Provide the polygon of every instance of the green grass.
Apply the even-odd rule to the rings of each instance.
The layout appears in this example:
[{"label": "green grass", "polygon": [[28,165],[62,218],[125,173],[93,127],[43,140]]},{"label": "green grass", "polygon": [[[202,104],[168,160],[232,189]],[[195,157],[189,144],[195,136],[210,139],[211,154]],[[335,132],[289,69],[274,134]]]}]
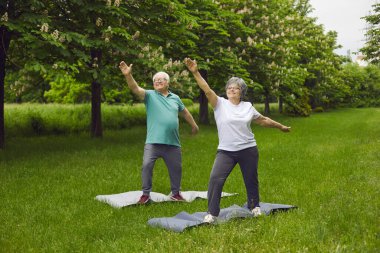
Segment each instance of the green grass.
[{"label": "green grass", "polygon": [[[253,126],[258,143],[260,155],[259,170],[261,201],[297,205],[298,209],[256,219],[240,219],[216,226],[204,226],[190,229],[182,233],[176,233],[148,226],[147,221],[154,217],[173,216],[183,210],[190,213],[207,210],[207,200],[197,200],[191,203],[165,203],[115,209],[94,199],[95,195],[117,193],[140,189],[140,172],[145,135],[145,127],[137,127],[120,131],[106,131],[102,139],[90,139],[87,134],[72,136],[14,137],[7,139],[6,150],[0,151],[0,252],[379,252],[380,210],[379,190],[380,148],[380,109],[343,109],[327,113],[315,114],[308,118],[273,117],[285,124],[292,126],[292,133],[284,134],[277,130]],[[183,150],[183,190],[207,190],[207,184],[217,145],[217,134],[214,126],[202,126],[199,135],[191,137],[189,127],[185,125],[180,127]],[[242,205],[245,201],[245,190],[239,169],[235,168],[224,186],[225,192],[235,192],[239,195],[222,199],[222,208],[235,204]],[[167,170],[161,160],[156,164],[152,190],[168,194],[170,190]]]}]

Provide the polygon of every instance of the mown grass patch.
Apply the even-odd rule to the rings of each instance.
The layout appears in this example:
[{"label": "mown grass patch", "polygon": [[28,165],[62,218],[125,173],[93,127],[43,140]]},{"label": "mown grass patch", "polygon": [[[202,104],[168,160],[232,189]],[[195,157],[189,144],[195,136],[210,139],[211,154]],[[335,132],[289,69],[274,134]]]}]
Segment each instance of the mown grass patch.
[{"label": "mown grass patch", "polygon": [[[118,131],[106,131],[102,139],[90,139],[87,134],[62,136],[14,137],[7,140],[6,150],[0,151],[0,195],[2,202],[0,210],[0,248],[3,252],[223,252],[377,252],[379,248],[379,208],[380,128],[379,109],[344,109],[331,112],[315,114],[307,118],[290,118],[275,116],[276,119],[292,127],[292,133],[285,134],[277,130],[253,126],[259,147],[260,157],[259,169],[261,201],[296,205],[299,209],[256,219],[239,219],[217,226],[204,226],[192,229],[179,234],[147,226],[149,218],[172,216],[182,211],[190,212],[207,211],[207,201],[199,200],[189,203],[166,203],[129,207],[118,210],[94,200],[95,195],[117,193],[140,189],[140,174],[145,134],[145,126]],[[208,177],[216,153],[217,137],[215,126],[201,126],[199,135],[191,137],[188,125],[181,125],[181,138],[183,149],[183,190],[207,190]],[[245,190],[239,169],[235,168],[224,186],[224,191],[237,193],[239,195],[222,199],[222,208],[235,204],[242,205],[245,201]],[[170,190],[168,173],[161,159],[156,165],[153,181],[153,190],[167,194]]]}]

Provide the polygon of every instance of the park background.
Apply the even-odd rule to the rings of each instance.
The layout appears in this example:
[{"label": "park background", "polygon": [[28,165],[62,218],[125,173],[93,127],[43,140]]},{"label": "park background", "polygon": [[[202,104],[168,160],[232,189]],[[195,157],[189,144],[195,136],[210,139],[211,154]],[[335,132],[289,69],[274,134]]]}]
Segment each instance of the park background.
[{"label": "park background", "polygon": [[[339,48],[336,32],[324,30],[310,15],[312,8],[308,0],[218,1],[205,0],[183,1],[3,1],[0,5],[0,167],[1,225],[0,252],[68,252],[250,252],[254,250],[266,252],[375,252],[379,250],[379,135],[380,74],[379,61],[379,4],[375,4],[371,13],[364,18],[369,25],[366,31],[366,44],[360,51],[368,65],[362,67],[347,56],[338,55],[333,51]],[[217,137],[212,112],[203,93],[198,89],[182,62],[185,57],[196,59],[203,76],[220,96],[224,96],[224,85],[230,76],[241,76],[248,84],[247,100],[253,102],[260,112],[292,127],[293,132],[286,136],[275,130],[253,126],[261,151],[260,169],[262,201],[296,205],[298,210],[257,219],[238,220],[218,226],[201,227],[179,234],[148,227],[145,221],[154,217],[173,216],[181,211],[195,212],[206,210],[207,202],[173,203],[116,210],[94,200],[95,195],[117,193],[139,189],[141,160],[145,134],[145,108],[129,91],[117,65],[122,59],[133,66],[134,77],[143,88],[150,89],[152,74],[162,69],[171,75],[171,90],[180,96],[201,127],[200,135],[191,137],[189,128],[182,121],[180,127],[184,161],[183,190],[206,190],[208,178],[217,145]],[[239,193],[237,197],[223,199],[222,207],[245,202],[240,172],[236,168],[224,187],[226,191]],[[153,190],[164,193],[168,191],[168,177],[163,163],[157,162]]]}]

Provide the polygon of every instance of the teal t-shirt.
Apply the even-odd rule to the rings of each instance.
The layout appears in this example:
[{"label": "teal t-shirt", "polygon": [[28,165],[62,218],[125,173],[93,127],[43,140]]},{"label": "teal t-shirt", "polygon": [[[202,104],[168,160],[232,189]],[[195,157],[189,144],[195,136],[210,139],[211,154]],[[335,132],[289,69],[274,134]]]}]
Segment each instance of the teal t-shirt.
[{"label": "teal t-shirt", "polygon": [[185,107],[180,98],[176,94],[169,92],[167,98],[160,93],[154,90],[146,90],[145,95],[144,102],[146,107],[147,119],[147,133],[146,144],[163,144],[172,145],[180,147],[179,134],[179,124],[178,113],[184,110]]}]

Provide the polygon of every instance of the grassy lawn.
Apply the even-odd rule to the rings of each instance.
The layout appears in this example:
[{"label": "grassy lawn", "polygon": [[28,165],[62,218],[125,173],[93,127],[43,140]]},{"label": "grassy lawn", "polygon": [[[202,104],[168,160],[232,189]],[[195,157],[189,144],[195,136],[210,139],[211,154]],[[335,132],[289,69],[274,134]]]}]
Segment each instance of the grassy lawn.
[{"label": "grassy lawn", "polygon": [[[13,137],[7,139],[6,150],[0,152],[0,252],[380,252],[380,200],[379,196],[380,184],[380,108],[346,109],[313,115],[307,118],[274,117],[279,121],[292,126],[292,133],[285,134],[277,130],[253,126],[260,152],[259,172],[261,201],[295,205],[299,208],[292,211],[254,219],[240,219],[216,226],[204,226],[177,233],[147,226],[148,219],[155,217],[173,216],[182,211],[190,213],[207,210],[207,200],[197,200],[191,203],[164,203],[115,209],[94,199],[96,195],[118,193],[140,189],[140,173],[145,135],[145,127],[136,127],[120,131],[107,131],[102,139],[91,139],[86,135],[35,137]],[[183,149],[183,190],[207,190],[208,177],[215,155],[217,143],[217,134],[214,126],[202,126],[199,135],[192,137],[188,126],[181,127],[181,138]],[[235,204],[242,205],[245,201],[245,191],[240,170],[236,167],[224,186],[224,191],[237,193],[239,195],[222,199],[222,208]],[[156,164],[152,191],[168,194],[170,190],[167,170],[161,160]]]}]

